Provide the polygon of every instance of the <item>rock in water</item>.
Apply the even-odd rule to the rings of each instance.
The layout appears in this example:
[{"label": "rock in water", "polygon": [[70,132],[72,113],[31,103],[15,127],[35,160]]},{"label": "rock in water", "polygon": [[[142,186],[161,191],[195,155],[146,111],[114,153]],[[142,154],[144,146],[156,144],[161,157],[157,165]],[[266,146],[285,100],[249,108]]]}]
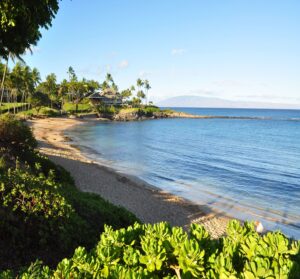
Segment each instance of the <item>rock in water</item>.
[{"label": "rock in water", "polygon": [[261,233],[264,231],[264,228],[261,222],[259,221],[255,221],[254,224],[255,224],[255,228],[256,232]]}]

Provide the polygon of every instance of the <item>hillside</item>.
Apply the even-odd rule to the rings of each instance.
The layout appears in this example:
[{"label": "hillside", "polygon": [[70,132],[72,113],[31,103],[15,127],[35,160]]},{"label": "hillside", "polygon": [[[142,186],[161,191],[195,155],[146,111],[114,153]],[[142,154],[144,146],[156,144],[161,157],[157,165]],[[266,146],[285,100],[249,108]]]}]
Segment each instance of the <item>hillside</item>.
[{"label": "hillside", "polygon": [[193,107],[206,108],[204,107],[211,108],[253,108],[282,109],[300,109],[300,104],[287,104],[273,103],[253,102],[231,101],[226,99],[206,97],[196,96],[178,96],[166,99],[157,103],[158,107]]}]

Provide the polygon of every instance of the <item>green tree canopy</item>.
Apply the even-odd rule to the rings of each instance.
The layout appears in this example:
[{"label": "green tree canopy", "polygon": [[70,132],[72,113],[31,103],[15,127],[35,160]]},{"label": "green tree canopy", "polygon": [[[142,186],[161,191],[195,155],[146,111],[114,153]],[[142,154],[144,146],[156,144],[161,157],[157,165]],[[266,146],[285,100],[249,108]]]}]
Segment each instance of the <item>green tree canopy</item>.
[{"label": "green tree canopy", "polygon": [[59,0],[0,0],[0,57],[7,59],[10,53],[20,57],[27,49],[30,49],[31,45],[36,45],[41,36],[40,28],[44,28],[48,29],[51,25],[52,20],[56,14],[59,8]]},{"label": "green tree canopy", "polygon": [[130,89],[126,89],[127,90],[123,90],[121,93],[121,95],[124,100],[129,99],[132,95],[132,93]]},{"label": "green tree canopy", "polygon": [[46,106],[48,105],[50,101],[48,95],[45,94],[39,91],[37,91],[29,97],[29,101],[34,108],[39,112],[42,106]]}]

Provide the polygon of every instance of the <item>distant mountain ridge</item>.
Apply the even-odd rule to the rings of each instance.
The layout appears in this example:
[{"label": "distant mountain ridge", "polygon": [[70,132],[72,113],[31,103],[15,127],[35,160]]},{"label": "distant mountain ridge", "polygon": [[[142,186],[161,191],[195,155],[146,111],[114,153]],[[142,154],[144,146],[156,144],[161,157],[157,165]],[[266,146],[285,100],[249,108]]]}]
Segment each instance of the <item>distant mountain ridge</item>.
[{"label": "distant mountain ridge", "polygon": [[258,102],[236,101],[232,101],[224,99],[218,98],[206,97],[196,96],[190,95],[192,96],[178,96],[166,99],[157,103],[158,106],[163,107],[183,107],[216,108],[259,108],[264,109],[262,108],[271,109],[300,109],[300,104],[282,104],[278,103]]}]

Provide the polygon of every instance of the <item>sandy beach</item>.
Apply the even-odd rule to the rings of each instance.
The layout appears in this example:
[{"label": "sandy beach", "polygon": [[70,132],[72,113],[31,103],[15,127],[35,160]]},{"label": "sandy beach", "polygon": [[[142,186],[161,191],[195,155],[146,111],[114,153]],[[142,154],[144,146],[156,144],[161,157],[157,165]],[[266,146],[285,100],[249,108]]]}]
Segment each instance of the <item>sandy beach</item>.
[{"label": "sandy beach", "polygon": [[219,213],[213,211],[204,205],[198,205],[154,187],[141,180],[116,171],[112,169],[92,161],[85,157],[76,146],[72,146],[72,141],[64,135],[64,131],[71,128],[75,125],[83,125],[88,121],[98,121],[94,119],[47,118],[45,119],[36,119],[28,121],[39,143],[39,150],[53,161],[62,166],[69,171],[75,180],[76,186],[83,191],[96,193],[112,203],[123,207],[134,213],[140,220],[146,223],[153,223],[162,221],[166,221],[175,226],[182,226],[186,228],[192,223],[202,223],[214,238],[224,234],[229,218]]}]

